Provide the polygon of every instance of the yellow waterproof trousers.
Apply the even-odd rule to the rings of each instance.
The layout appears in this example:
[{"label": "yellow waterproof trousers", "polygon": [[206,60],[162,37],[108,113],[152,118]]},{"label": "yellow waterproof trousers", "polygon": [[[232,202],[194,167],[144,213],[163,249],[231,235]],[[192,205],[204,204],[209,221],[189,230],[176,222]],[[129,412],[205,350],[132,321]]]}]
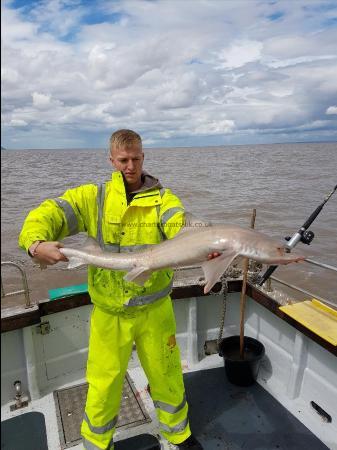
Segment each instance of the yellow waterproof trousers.
[{"label": "yellow waterproof trousers", "polygon": [[180,352],[175,339],[176,326],[172,303],[170,297],[166,297],[144,308],[125,314],[110,314],[95,306],[92,313],[87,370],[87,379],[89,386],[84,417],[81,430],[85,449],[89,450],[104,449],[113,449],[113,436],[118,416],[125,376],[134,341],[136,343],[137,353],[149,382],[152,399],[155,405],[163,436],[171,442],[177,444],[188,438],[191,433],[187,417],[188,407],[185,396],[180,356]]}]

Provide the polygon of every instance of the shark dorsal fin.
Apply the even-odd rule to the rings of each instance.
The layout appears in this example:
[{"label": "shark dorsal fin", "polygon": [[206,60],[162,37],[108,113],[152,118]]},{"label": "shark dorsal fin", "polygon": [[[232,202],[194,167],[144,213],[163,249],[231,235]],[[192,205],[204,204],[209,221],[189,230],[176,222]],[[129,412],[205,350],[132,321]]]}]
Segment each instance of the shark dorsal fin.
[{"label": "shark dorsal fin", "polygon": [[213,225],[210,221],[205,221],[204,219],[196,217],[195,215],[187,211],[185,213],[185,220],[184,225],[179,232],[179,234],[188,232],[199,229],[203,227],[208,227]]},{"label": "shark dorsal fin", "polygon": [[89,251],[97,254],[102,253],[102,250],[100,246],[95,238],[89,236],[86,240],[84,244],[82,249],[85,251]]}]

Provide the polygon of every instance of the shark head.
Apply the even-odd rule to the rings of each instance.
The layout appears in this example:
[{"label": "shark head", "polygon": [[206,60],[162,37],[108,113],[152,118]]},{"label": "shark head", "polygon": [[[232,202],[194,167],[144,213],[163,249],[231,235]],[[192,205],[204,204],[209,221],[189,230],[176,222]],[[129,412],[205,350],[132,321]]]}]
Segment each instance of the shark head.
[{"label": "shark head", "polygon": [[272,240],[264,239],[266,240],[261,241],[259,246],[254,248],[251,255],[249,257],[259,262],[271,265],[285,265],[290,263],[304,261],[306,257],[296,252],[292,252],[285,244]]}]

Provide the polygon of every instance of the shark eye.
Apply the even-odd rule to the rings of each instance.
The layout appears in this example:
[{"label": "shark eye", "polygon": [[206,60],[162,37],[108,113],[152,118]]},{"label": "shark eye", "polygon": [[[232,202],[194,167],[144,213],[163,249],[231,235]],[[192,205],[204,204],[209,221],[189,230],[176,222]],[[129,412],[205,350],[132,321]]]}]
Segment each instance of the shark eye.
[{"label": "shark eye", "polygon": [[280,256],[283,256],[285,252],[285,251],[284,247],[277,247],[276,249]]}]

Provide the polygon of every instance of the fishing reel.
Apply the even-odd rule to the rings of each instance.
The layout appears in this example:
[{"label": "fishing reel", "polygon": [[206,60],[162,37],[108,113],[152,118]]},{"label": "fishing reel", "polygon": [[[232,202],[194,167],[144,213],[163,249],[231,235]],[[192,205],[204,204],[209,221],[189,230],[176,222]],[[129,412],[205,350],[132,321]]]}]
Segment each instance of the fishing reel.
[{"label": "fishing reel", "polygon": [[[305,222],[299,230],[291,237],[285,237],[285,240],[288,242],[286,246],[286,251],[290,252],[292,248],[296,246],[299,241],[305,244],[310,245],[314,237],[314,233],[308,229],[309,227],[316,218],[323,208],[326,203],[337,189],[337,184],[332,191],[328,195],[324,200],[315,210]],[[277,267],[278,266],[273,265],[268,267],[264,274],[259,278],[258,283],[259,286],[262,286],[265,281],[270,277]]]},{"label": "fishing reel", "polygon": [[[298,242],[302,242],[303,244],[310,245],[310,244],[314,238],[315,235],[313,231],[310,230],[306,230],[301,233],[300,234],[300,239],[298,239]],[[287,241],[289,241],[293,238],[289,236],[288,236],[284,238]]]}]

